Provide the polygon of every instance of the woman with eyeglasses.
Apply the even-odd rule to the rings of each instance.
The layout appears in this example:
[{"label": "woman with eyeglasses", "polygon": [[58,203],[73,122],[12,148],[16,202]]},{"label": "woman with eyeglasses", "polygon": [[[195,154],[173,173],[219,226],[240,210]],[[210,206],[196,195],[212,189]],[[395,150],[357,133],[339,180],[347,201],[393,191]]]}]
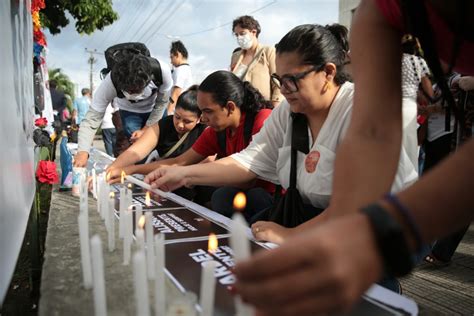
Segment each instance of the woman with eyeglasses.
[{"label": "woman with eyeglasses", "polygon": [[[286,100],[274,110],[262,129],[247,148],[239,153],[209,164],[184,167],[162,168],[153,172],[146,177],[146,181],[154,186],[164,190],[172,190],[183,185],[244,185],[258,178],[281,184],[285,189],[289,186],[292,125],[291,113],[300,113],[306,116],[308,122],[309,154],[299,152],[297,156],[297,186],[306,208],[312,211],[315,216],[328,206],[332,190],[333,166],[337,149],[349,125],[353,100],[353,84],[349,82],[343,66],[346,59],[345,43],[348,29],[340,25],[321,26],[317,25],[301,25],[290,31],[276,46],[276,73],[272,75],[274,82],[279,86]],[[257,239],[281,243],[289,234],[298,232],[299,227],[289,229],[270,222],[257,222],[251,227]],[[410,180],[403,171],[409,165],[400,167],[400,181],[395,183],[394,189],[399,190]]]},{"label": "woman with eyeglasses", "polygon": [[277,106],[283,99],[278,86],[272,82],[270,78],[271,74],[275,72],[275,48],[271,46],[267,46],[260,44],[258,38],[261,31],[259,22],[251,16],[246,15],[237,18],[233,21],[232,30],[240,49],[233,52],[231,60],[231,71],[237,76],[244,81],[248,81],[263,95],[266,100],[270,100],[274,106]]}]

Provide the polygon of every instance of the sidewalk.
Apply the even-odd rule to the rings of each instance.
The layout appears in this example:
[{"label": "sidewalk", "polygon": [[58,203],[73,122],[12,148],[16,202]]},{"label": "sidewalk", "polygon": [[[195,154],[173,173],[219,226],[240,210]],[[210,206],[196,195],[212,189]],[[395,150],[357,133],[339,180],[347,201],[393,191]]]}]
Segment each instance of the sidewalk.
[{"label": "sidewalk", "polygon": [[406,277],[401,280],[404,295],[415,300],[419,306],[420,310],[420,315],[474,315],[474,224],[471,224],[469,229],[454,256],[450,266],[442,268],[438,268],[428,264],[423,264],[416,268],[410,276]]}]

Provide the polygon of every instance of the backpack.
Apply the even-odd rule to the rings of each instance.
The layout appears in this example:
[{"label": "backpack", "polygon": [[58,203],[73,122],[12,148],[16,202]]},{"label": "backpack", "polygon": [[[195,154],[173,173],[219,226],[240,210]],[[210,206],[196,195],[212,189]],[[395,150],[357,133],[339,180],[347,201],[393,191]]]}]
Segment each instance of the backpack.
[{"label": "backpack", "polygon": [[[101,69],[101,75],[103,79],[108,73],[112,71],[113,67],[120,61],[126,58],[132,54],[139,54],[145,56],[149,60],[152,71],[152,80],[157,87],[161,86],[163,82],[161,67],[159,61],[151,56],[149,51],[145,44],[137,42],[131,42],[127,43],[122,43],[114,45],[106,49],[105,53],[106,64],[106,68]],[[111,77],[113,83],[116,89],[118,98],[124,98],[123,93],[117,87],[116,81],[113,76],[113,71]]]},{"label": "backpack", "polygon": [[[258,112],[254,112],[252,113],[246,113],[246,115],[244,123],[244,141],[248,144],[250,141],[251,136],[252,138],[252,131],[256,115],[258,114]],[[226,130],[224,130],[216,133],[217,135],[217,139],[219,147],[220,148],[222,152],[226,153]],[[219,155],[218,155],[217,159],[224,158]]]}]

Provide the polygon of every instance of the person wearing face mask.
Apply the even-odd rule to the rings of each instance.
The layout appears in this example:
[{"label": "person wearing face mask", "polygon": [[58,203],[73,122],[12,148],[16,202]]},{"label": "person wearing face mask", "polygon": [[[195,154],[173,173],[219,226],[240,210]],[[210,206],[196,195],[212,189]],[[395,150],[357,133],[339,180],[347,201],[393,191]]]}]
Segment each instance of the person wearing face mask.
[{"label": "person wearing face mask", "polygon": [[258,21],[251,16],[246,15],[237,18],[233,22],[232,30],[234,35],[241,50],[236,51],[232,54],[231,63],[231,71],[241,79],[249,82],[263,95],[265,99],[271,101],[274,107],[281,102],[283,98],[279,88],[270,78],[271,74],[275,72],[275,47],[261,45],[258,40],[261,29]]},{"label": "person wearing face mask", "polygon": [[94,93],[91,106],[85,117],[81,122],[78,140],[78,152],[74,158],[74,167],[83,167],[87,164],[88,155],[94,136],[104,117],[107,106],[113,101],[118,108],[125,137],[133,141],[133,133],[156,123],[162,116],[168,102],[168,96],[173,84],[170,67],[164,62],[159,62],[161,70],[161,85],[157,86],[153,81],[154,75],[150,58],[139,54],[131,54],[115,64],[111,71],[104,79]]}]

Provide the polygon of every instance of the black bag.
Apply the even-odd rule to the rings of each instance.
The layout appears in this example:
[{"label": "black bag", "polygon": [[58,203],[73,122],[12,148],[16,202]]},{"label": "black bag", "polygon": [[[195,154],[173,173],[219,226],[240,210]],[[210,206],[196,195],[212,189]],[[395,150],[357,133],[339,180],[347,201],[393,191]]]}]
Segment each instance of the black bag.
[{"label": "black bag", "polygon": [[[128,58],[132,55],[136,55],[137,54],[145,56],[149,60],[152,71],[152,80],[157,87],[161,87],[163,80],[160,63],[157,59],[151,57],[150,53],[147,47],[143,43],[135,42],[125,43],[117,44],[106,49],[105,54],[106,63],[107,67],[101,70],[101,75],[104,79],[106,75],[113,70],[113,68],[118,62]],[[113,83],[116,88],[117,92],[117,97],[124,98],[123,93],[118,89],[115,81],[112,72],[111,77]]]},{"label": "black bag", "polygon": [[251,221],[263,220],[272,221],[289,228],[295,227],[309,220],[318,214],[313,209],[305,208],[302,199],[298,190],[296,187],[297,161],[297,152],[300,151],[306,154],[309,152],[309,140],[307,126],[307,120],[306,116],[302,114],[292,113],[293,123],[291,143],[291,157],[290,180],[290,185],[285,193],[273,206],[254,217]]}]

